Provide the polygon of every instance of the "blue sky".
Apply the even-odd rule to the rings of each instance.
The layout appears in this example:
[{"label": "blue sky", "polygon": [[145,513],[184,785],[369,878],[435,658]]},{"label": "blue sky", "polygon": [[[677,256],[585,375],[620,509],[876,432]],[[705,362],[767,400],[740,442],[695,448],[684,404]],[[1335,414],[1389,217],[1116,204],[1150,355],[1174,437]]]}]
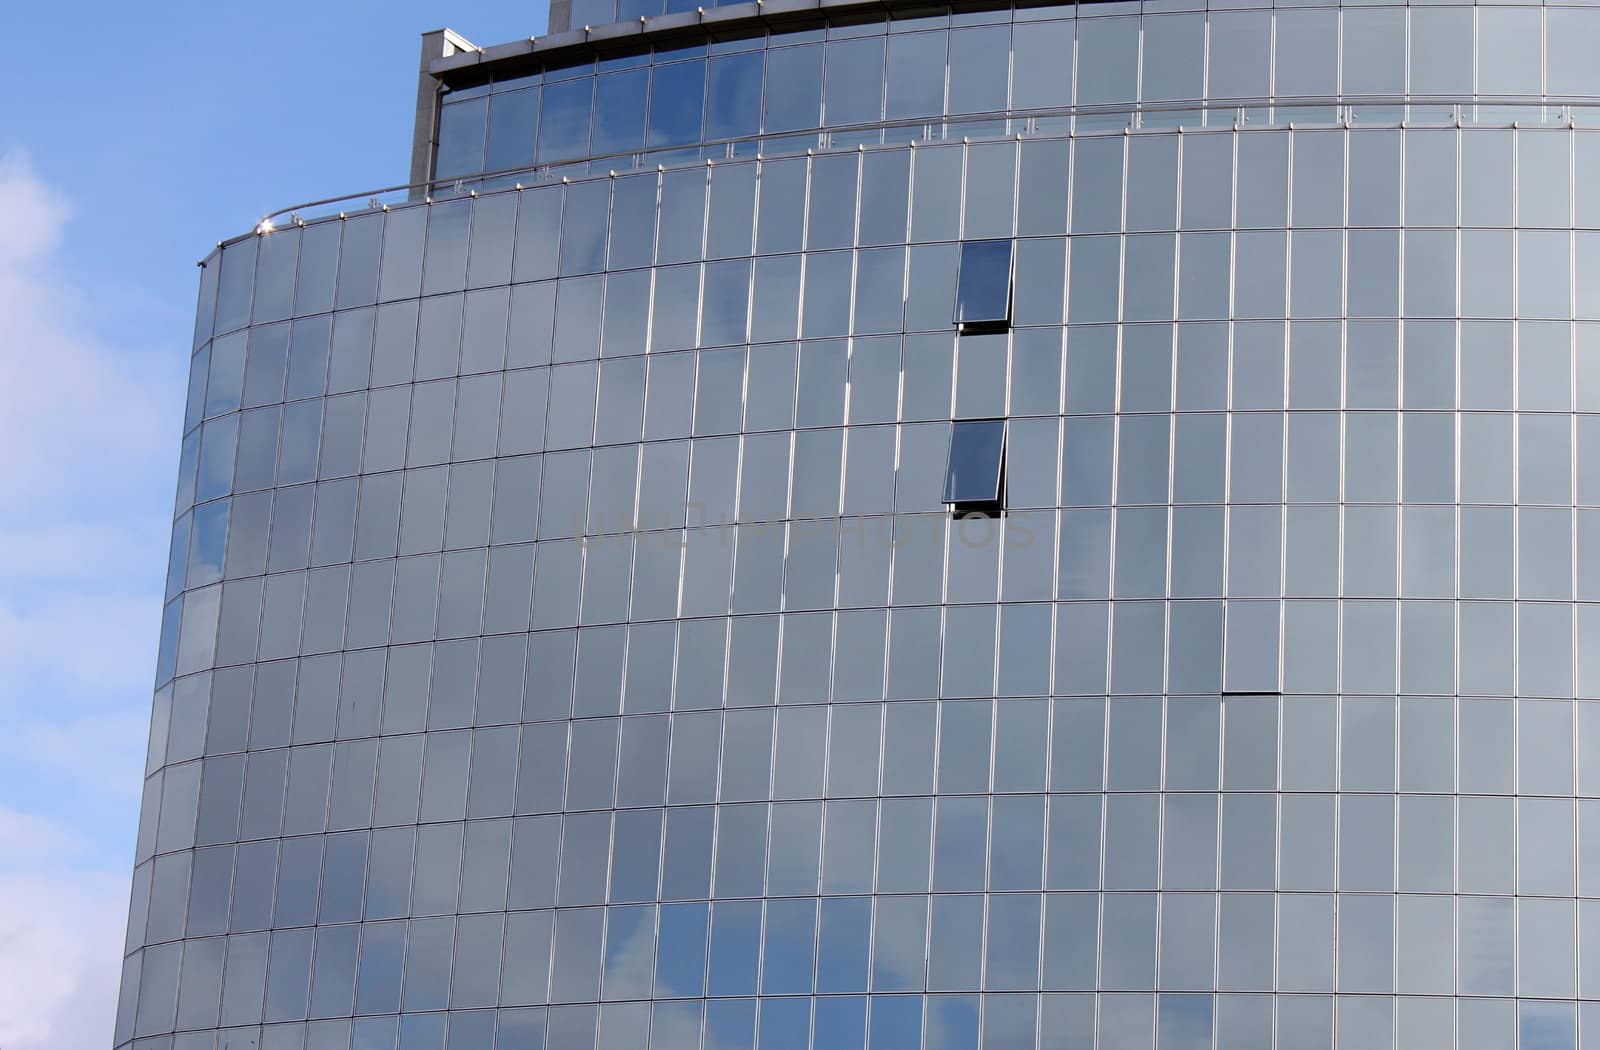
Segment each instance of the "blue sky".
[{"label": "blue sky", "polygon": [[542,33],[546,15],[543,0],[455,5],[407,0],[289,0],[270,5],[172,0],[156,6],[93,1],[31,7],[10,54],[13,89],[0,97],[0,517],[0,1045],[9,1050],[105,1050],[110,1041],[148,718],[198,261],[219,239],[247,231],[260,215],[298,202],[403,182],[407,173],[420,32],[445,25],[484,45]]}]

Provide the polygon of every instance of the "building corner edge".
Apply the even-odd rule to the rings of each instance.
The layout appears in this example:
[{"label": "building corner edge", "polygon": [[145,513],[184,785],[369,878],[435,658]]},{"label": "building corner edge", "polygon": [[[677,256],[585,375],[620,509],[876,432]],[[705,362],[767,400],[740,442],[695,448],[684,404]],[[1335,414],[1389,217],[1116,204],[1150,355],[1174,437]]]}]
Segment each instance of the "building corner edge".
[{"label": "building corner edge", "polygon": [[422,33],[415,119],[408,180],[411,198],[426,196],[426,184],[432,177],[438,122],[438,110],[441,81],[430,70],[435,60],[462,52],[475,51],[479,48],[448,27]]}]

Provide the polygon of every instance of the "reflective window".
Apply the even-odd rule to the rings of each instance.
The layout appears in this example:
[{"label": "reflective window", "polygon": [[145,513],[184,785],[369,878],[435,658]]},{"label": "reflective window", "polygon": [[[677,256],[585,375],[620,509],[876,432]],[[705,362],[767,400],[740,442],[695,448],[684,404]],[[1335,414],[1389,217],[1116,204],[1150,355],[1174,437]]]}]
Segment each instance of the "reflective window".
[{"label": "reflective window", "polygon": [[1210,97],[1219,99],[1261,97],[1267,94],[1271,74],[1270,67],[1272,16],[1268,11],[1214,12],[1210,19],[1211,27],[1208,65]]},{"label": "reflective window", "polygon": [[1079,26],[1079,58],[1076,102],[1081,105],[1102,105],[1118,100],[1132,99],[1135,95],[1138,64],[1139,20],[1134,17],[1083,19]]},{"label": "reflective window", "polygon": [[544,88],[538,134],[538,158],[542,164],[571,159],[582,155],[588,147],[590,132],[590,113],[595,85],[593,79],[582,78],[550,86]]},{"label": "reflective window", "polygon": [[758,51],[746,54],[714,57],[708,63],[707,109],[705,119],[705,138],[712,141],[755,135],[759,130],[760,124],[763,57]]},{"label": "reflective window", "polygon": [[537,87],[493,95],[489,101],[485,170],[494,171],[528,166],[534,161],[540,98]]},{"label": "reflective window", "polygon": [[882,110],[885,42],[881,37],[831,42],[827,48],[827,87],[824,103],[824,120],[831,125],[866,123],[880,119]]},{"label": "reflective window", "polygon": [[784,84],[784,90],[766,94],[764,107],[764,129],[768,132],[784,132],[816,127],[819,123],[822,89],[823,48],[818,44],[797,47],[774,49],[767,54],[767,77],[770,83]]},{"label": "reflective window", "polygon": [[645,141],[646,94],[649,83],[649,70],[639,69],[606,75],[596,78],[591,152],[598,154],[608,154],[639,148]]},{"label": "reflective window", "polygon": [[434,173],[436,178],[446,179],[485,170],[484,149],[488,98],[478,98],[442,106],[440,110],[438,140]]},{"label": "reflective window", "polygon": [[1201,79],[1204,67],[1202,61],[1205,27],[1205,18],[1197,13],[1145,18],[1143,38],[1143,83],[1141,97],[1146,100],[1187,100],[1201,98]]},{"label": "reflective window", "polygon": [[1006,104],[1010,56],[1010,28],[1006,26],[954,29],[949,36],[950,89],[947,111],[956,114],[1002,111]]},{"label": "reflective window", "polygon": [[992,504],[1001,500],[1006,426],[1003,420],[956,421],[951,428],[943,501],[954,506]]},{"label": "reflective window", "polygon": [[888,65],[885,116],[890,119],[938,115],[944,109],[946,56],[949,43],[947,34],[935,32],[890,36],[888,43]]},{"label": "reflective window", "polygon": [[955,322],[962,326],[1005,325],[1010,319],[1011,308],[1012,242],[1008,240],[966,242],[962,245],[959,276],[956,293]]},{"label": "reflective window", "polygon": [[700,137],[705,87],[705,65],[701,62],[687,62],[656,67],[651,78],[650,118],[647,144],[651,146],[672,146],[693,143]]}]

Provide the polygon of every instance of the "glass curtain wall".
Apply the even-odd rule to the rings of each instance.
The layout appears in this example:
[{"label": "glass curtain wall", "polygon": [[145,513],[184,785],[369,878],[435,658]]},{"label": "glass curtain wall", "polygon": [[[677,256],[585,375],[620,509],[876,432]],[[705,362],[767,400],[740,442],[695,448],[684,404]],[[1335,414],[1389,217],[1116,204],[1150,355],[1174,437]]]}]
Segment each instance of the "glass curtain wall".
[{"label": "glass curtain wall", "polygon": [[[1561,107],[1591,8],[1320,8],[1077,18],[1023,26],[1042,11],[944,16],[934,31],[854,37],[846,26],[686,62],[666,113],[599,100],[655,98],[668,62],[558,81],[588,103],[522,101],[518,153],[495,153],[497,91],[481,95],[490,157],[583,163],[591,150],[683,149],[658,170],[595,173],[297,225],[227,243],[203,268],[116,1045],[141,1050],[1078,1050],[1578,1049],[1600,1018],[1600,548],[1600,196],[1600,139]],[[967,141],[875,130],[822,149],[835,104],[858,126],[896,117],[1000,111]],[[1076,73],[1030,95],[1027,50],[1053,31],[1078,41]],[[1128,117],[1142,100],[1262,99],[1180,128]],[[729,131],[809,135],[795,155],[700,149]],[[1005,108],[1121,105],[1120,123],[1026,123]],[[842,62],[889,70],[878,102],[827,94]],[[1405,96],[1399,109],[1282,102],[1360,85]],[[919,37],[934,59],[897,67],[896,49]],[[718,81],[720,61],[752,62],[756,79]],[[958,324],[958,286],[984,307]],[[1181,45],[1190,64],[1150,60]]]}]

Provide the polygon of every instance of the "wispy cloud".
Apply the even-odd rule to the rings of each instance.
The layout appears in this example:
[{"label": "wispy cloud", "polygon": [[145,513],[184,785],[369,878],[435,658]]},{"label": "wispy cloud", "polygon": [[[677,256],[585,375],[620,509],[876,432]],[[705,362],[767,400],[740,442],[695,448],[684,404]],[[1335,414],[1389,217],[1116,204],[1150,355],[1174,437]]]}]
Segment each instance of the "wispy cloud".
[{"label": "wispy cloud", "polygon": [[9,496],[0,507],[0,738],[0,1045],[9,1050],[101,1050],[109,1044],[119,974],[139,776],[143,763],[177,441],[176,427],[188,341],[182,332],[165,337],[178,344],[150,354],[152,332],[107,326],[92,291],[77,287],[59,260],[76,233],[70,203],[39,177],[25,152],[0,153],[0,211],[8,223],[0,247],[0,487]]},{"label": "wispy cloud", "polygon": [[158,625],[157,601],[151,593],[131,594],[95,590],[90,587],[74,591],[63,587],[64,593],[39,596],[38,600],[11,608],[0,601],[0,687],[15,696],[40,688],[70,690],[83,701],[120,701],[126,690],[149,687],[153,677],[153,647]]},{"label": "wispy cloud", "polygon": [[124,875],[95,867],[90,860],[95,851],[70,830],[55,822],[0,808],[0,880],[0,1045],[9,1050],[100,1050],[109,1045],[120,969],[119,951],[126,914],[127,879]]},{"label": "wispy cloud", "polygon": [[[67,231],[71,211],[66,201],[37,177],[25,152],[13,151],[0,157],[0,203],[7,220],[6,236],[0,239],[0,317],[7,319],[0,342],[0,424],[0,484],[23,495],[6,516],[26,516],[79,499],[95,500],[97,511],[112,511],[102,501],[108,492],[128,498],[150,484],[153,463],[172,449],[178,367],[187,357],[177,346],[162,360],[141,359],[104,343],[93,330],[94,301],[60,270],[55,253]],[[137,510],[147,513],[153,505],[147,501]]]},{"label": "wispy cloud", "polygon": [[45,184],[34,175],[30,158],[26,151],[14,150],[0,156],[0,191],[11,211],[8,215],[7,238],[0,240],[0,267],[26,266],[51,255],[60,244],[63,228],[70,214],[70,209],[64,197]]},{"label": "wispy cloud", "polygon": [[[114,803],[135,802],[140,794],[144,764],[144,748],[150,720],[145,704],[51,723],[41,720],[23,726],[15,742],[17,751],[29,756],[38,769],[70,779],[78,789]],[[111,854],[115,856],[131,843],[132,828],[123,827],[124,835],[112,844]]]},{"label": "wispy cloud", "polygon": [[0,512],[0,714],[9,702],[25,710],[29,693],[51,688],[51,709],[88,700],[126,702],[129,690],[149,687],[173,465],[174,423],[184,348],[159,358],[130,354],[108,344],[94,331],[92,301],[58,266],[56,252],[69,230],[70,206],[37,177],[25,152],[0,154],[0,209],[7,217],[7,232],[0,244],[0,394],[0,489],[13,494]]},{"label": "wispy cloud", "polygon": [[[168,540],[169,526],[159,515],[150,514],[119,521],[19,521],[10,527],[0,527],[0,577],[20,581],[65,581],[104,580],[109,571],[113,576],[148,583],[152,573],[151,551],[161,550]],[[151,492],[153,501],[159,500],[159,492]]]}]

